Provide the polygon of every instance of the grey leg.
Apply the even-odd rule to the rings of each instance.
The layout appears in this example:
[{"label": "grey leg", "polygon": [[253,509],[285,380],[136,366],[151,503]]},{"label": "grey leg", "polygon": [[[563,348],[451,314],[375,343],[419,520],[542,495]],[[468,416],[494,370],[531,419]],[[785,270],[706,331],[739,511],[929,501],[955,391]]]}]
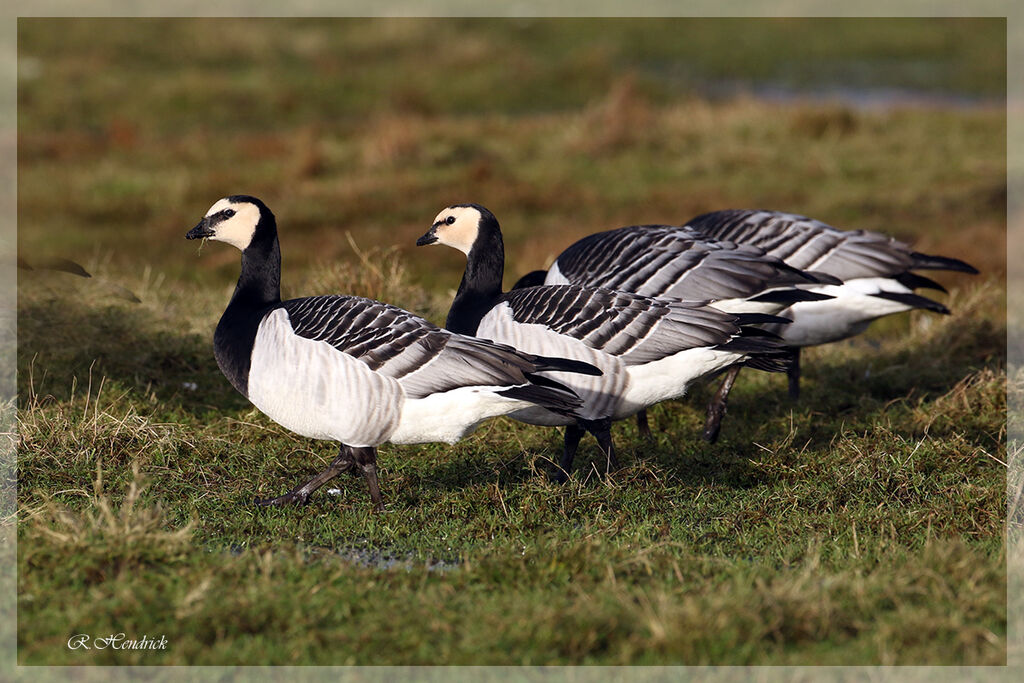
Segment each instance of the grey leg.
[{"label": "grey leg", "polygon": [[580,440],[585,432],[578,424],[571,424],[566,427],[564,439],[564,449],[562,458],[559,465],[559,469],[555,476],[557,483],[564,483],[567,479],[572,467],[573,462]]},{"label": "grey leg", "polygon": [[727,398],[741,369],[741,365],[734,365],[727,371],[720,387],[712,400],[708,405],[706,422],[702,436],[704,440],[710,443],[715,443],[718,438],[721,426],[721,422],[727,410]]},{"label": "grey leg", "polygon": [[585,428],[597,439],[599,446],[606,456],[606,473],[619,468],[619,464],[615,453],[610,431],[611,429],[611,418],[605,418],[600,420],[590,421],[583,423]]},{"label": "grey leg", "polygon": [[797,347],[792,349],[792,361],[787,371],[788,383],[788,389],[789,397],[795,401],[799,399],[800,393],[800,355],[801,349]]},{"label": "grey leg", "polygon": [[355,459],[355,463],[361,468],[369,489],[371,500],[373,504],[375,512],[383,512],[384,510],[378,483],[376,460],[376,447],[360,447],[351,449]]},{"label": "grey leg", "polygon": [[643,409],[637,413],[636,417],[638,430],[641,436],[649,440],[653,440],[653,435],[650,428],[646,409]]},{"label": "grey leg", "polygon": [[342,444],[336,457],[325,470],[318,474],[306,483],[276,498],[265,499],[254,501],[258,506],[282,506],[288,504],[306,504],[311,494],[325,483],[339,474],[354,468],[355,462],[348,446]]}]

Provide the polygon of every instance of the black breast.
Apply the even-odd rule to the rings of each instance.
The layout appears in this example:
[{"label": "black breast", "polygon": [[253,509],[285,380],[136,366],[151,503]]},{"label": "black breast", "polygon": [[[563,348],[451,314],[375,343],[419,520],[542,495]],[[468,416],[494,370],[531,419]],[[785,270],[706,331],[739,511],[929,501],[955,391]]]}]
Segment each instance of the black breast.
[{"label": "black breast", "polygon": [[220,320],[214,333],[214,351],[216,360],[223,374],[240,393],[248,399],[248,379],[251,363],[252,352],[259,324],[272,307],[255,314],[250,311],[235,311],[229,306]]}]

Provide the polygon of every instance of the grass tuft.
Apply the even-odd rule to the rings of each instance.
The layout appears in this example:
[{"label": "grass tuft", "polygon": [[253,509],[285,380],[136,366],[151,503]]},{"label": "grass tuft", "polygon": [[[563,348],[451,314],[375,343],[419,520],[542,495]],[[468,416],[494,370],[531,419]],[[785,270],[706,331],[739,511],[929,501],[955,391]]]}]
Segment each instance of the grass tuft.
[{"label": "grass tuft", "polygon": [[145,504],[143,499],[147,486],[140,473],[140,463],[133,462],[131,468],[132,478],[118,505],[104,490],[102,462],[97,461],[91,496],[75,511],[44,494],[42,506],[28,514],[31,524],[26,532],[25,542],[37,548],[42,554],[31,553],[25,558],[30,565],[45,560],[48,551],[59,556],[75,558],[71,578],[79,578],[87,583],[95,583],[130,572],[146,571],[180,559],[188,553],[195,522],[191,522],[180,528],[168,529],[165,512],[159,503]]}]

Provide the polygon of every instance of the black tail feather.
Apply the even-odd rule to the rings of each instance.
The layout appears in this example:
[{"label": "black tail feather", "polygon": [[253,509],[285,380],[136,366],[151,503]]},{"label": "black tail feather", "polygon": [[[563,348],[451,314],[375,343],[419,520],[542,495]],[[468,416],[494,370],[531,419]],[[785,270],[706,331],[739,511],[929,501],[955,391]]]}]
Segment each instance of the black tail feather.
[{"label": "black tail feather", "polygon": [[749,337],[743,336],[734,338],[713,348],[720,350],[758,355],[774,355],[784,348],[783,341],[755,335]]},{"label": "black tail feather", "polygon": [[578,410],[582,405],[582,401],[571,389],[553,380],[535,375],[526,375],[532,384],[511,387],[497,392],[501,395],[510,398],[529,402],[558,414],[575,417]]},{"label": "black tail feather", "polygon": [[871,295],[876,297],[905,304],[914,308],[919,308],[946,315],[950,314],[949,308],[940,303],[922,296],[910,293],[880,292]]},{"label": "black tail feather", "polygon": [[771,290],[748,299],[753,302],[759,302],[785,304],[812,301],[822,301],[834,298],[833,296],[819,292],[799,289],[782,289],[778,290]]},{"label": "black tail feather", "polygon": [[915,269],[925,269],[948,270],[968,273],[973,274],[978,274],[978,270],[972,266],[961,260],[953,258],[923,254],[919,252],[912,252],[911,256],[913,264],[911,267]]},{"label": "black tail feather", "polygon": [[767,372],[788,372],[792,362],[790,356],[752,356],[743,362],[743,366]]},{"label": "black tail feather", "polygon": [[[723,344],[716,347],[716,349],[748,354],[748,357],[740,362],[743,366],[768,372],[787,372],[792,364],[794,355],[792,348],[777,335],[757,327],[741,326],[741,335]],[[778,320],[776,316],[766,316]]]},{"label": "black tail feather", "polygon": [[767,372],[789,372],[793,367],[799,363],[799,350],[792,347],[783,347],[771,352],[753,355],[743,362],[744,366]]}]

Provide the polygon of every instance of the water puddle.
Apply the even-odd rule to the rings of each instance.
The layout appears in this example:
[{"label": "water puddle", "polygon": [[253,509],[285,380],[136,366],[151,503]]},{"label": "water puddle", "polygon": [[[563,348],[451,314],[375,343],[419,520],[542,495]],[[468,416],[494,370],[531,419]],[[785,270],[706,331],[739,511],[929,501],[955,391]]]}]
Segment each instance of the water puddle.
[{"label": "water puddle", "polygon": [[755,83],[739,81],[721,81],[706,84],[699,89],[703,94],[712,99],[726,99],[738,97],[747,97],[782,104],[833,104],[866,111],[882,111],[899,108],[966,109],[1006,107],[1006,97],[984,96],[950,92],[919,90],[898,87],[827,85],[807,87],[798,87],[775,83]]},{"label": "water puddle", "polygon": [[334,550],[326,548],[313,549],[311,553],[316,557],[323,558],[336,557],[344,562],[361,567],[379,570],[404,570],[410,572],[431,572],[444,573],[460,569],[460,563],[456,560],[448,560],[431,558],[427,560],[419,559],[411,552],[402,553],[384,549],[347,547]]},{"label": "water puddle", "polygon": [[[419,557],[413,552],[371,546],[369,542],[364,540],[361,545],[352,545],[335,548],[312,546],[302,549],[306,562],[315,562],[335,559],[354,566],[382,571],[403,570],[410,572],[428,572],[445,573],[459,569],[461,565],[458,559],[426,558]],[[230,555],[237,557],[254,548],[244,545],[233,545],[228,550]]]}]

